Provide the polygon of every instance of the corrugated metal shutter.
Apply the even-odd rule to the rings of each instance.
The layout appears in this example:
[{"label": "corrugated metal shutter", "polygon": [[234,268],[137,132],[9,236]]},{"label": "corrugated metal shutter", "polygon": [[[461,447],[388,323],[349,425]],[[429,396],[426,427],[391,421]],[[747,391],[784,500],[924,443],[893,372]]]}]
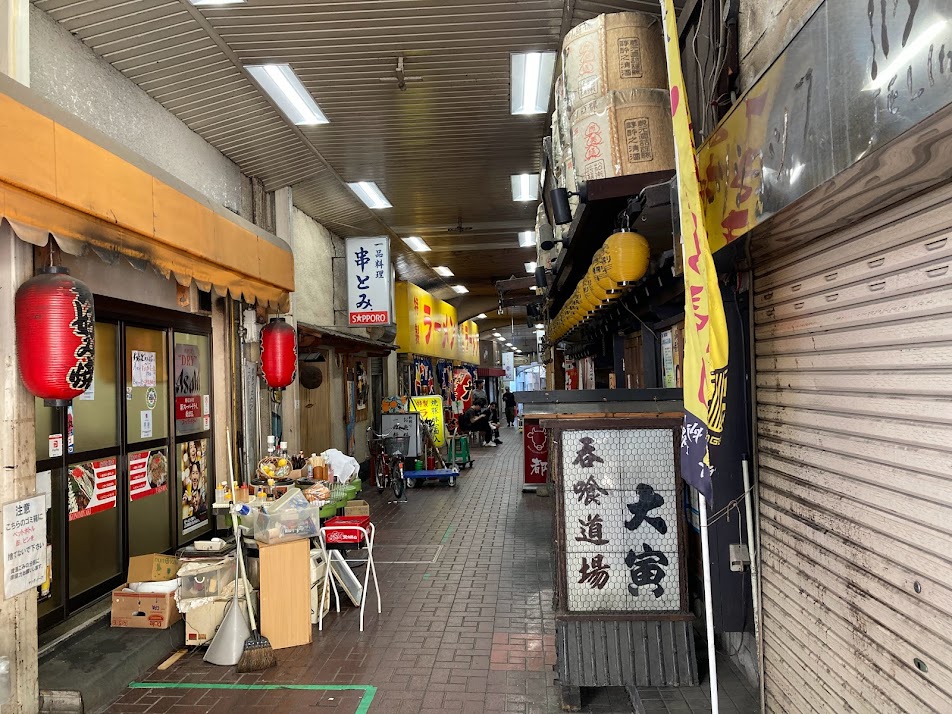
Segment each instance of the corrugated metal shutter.
[{"label": "corrugated metal shutter", "polygon": [[767,235],[755,260],[755,318],[766,697],[769,711],[952,712],[952,189],[946,187],[838,232],[793,249],[771,246]]}]

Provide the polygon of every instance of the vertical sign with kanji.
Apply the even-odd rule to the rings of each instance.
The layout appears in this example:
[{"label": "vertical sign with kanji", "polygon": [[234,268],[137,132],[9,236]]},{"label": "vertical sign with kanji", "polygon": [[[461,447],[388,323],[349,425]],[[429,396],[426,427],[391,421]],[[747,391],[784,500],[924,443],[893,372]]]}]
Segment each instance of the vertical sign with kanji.
[{"label": "vertical sign with kanji", "polygon": [[559,439],[561,450],[567,584],[567,610],[571,612],[592,612],[596,611],[635,612],[678,611],[681,607],[681,577],[677,519],[678,509],[674,433],[672,429],[594,429],[563,431]]},{"label": "vertical sign with kanji", "polygon": [[39,495],[3,505],[3,544],[4,598],[11,598],[30,589],[42,585],[46,579],[47,569],[47,535],[45,495]]},{"label": "vertical sign with kanji", "polygon": [[353,327],[359,327],[394,324],[393,313],[393,292],[390,259],[389,236],[349,238],[346,241],[346,261],[348,296],[348,324]]},{"label": "vertical sign with kanji", "polygon": [[548,476],[549,458],[546,431],[539,423],[537,419],[525,419],[523,427],[524,451],[524,486],[537,486],[545,484]]}]

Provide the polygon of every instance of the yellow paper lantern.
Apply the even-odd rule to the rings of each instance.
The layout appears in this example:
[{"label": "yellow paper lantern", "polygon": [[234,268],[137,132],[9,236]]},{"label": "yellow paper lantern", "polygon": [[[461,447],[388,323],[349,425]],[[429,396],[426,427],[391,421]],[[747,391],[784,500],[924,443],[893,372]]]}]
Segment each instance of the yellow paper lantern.
[{"label": "yellow paper lantern", "polygon": [[600,288],[611,294],[619,293],[627,286],[641,279],[648,270],[650,258],[650,248],[646,238],[640,234],[628,231],[620,231],[610,236],[598,252],[593,260],[591,271]]}]

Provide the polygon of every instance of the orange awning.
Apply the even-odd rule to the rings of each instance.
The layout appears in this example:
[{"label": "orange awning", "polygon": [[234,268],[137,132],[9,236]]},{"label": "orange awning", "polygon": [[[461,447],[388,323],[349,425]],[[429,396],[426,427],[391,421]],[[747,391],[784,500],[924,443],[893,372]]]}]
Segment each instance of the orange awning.
[{"label": "orange awning", "polygon": [[65,252],[79,255],[89,246],[149,262],[166,276],[173,276],[181,285],[195,282],[203,289],[285,309],[294,286],[293,254],[283,242],[208,201],[156,168],[137,160],[123,158],[101,145],[109,142],[68,117],[53,119],[56,109],[45,107],[25,88],[0,75],[0,215],[21,239],[36,245],[46,245],[51,234]]}]

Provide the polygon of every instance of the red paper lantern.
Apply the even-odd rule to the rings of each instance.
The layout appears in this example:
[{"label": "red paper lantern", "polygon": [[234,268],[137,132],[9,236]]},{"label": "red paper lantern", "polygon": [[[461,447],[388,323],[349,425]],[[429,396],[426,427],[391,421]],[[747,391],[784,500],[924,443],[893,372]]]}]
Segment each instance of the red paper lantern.
[{"label": "red paper lantern", "polygon": [[283,318],[273,318],[261,331],[261,361],[263,377],[271,389],[283,389],[294,381],[296,373],[297,350],[295,329],[286,323]]},{"label": "red paper lantern", "polygon": [[34,395],[44,399],[47,406],[64,406],[87,390],[93,382],[94,364],[95,314],[92,294],[85,284],[69,275],[68,270],[62,267],[46,267],[37,275],[20,286],[15,297],[15,321],[17,357],[20,376],[27,389]]}]

